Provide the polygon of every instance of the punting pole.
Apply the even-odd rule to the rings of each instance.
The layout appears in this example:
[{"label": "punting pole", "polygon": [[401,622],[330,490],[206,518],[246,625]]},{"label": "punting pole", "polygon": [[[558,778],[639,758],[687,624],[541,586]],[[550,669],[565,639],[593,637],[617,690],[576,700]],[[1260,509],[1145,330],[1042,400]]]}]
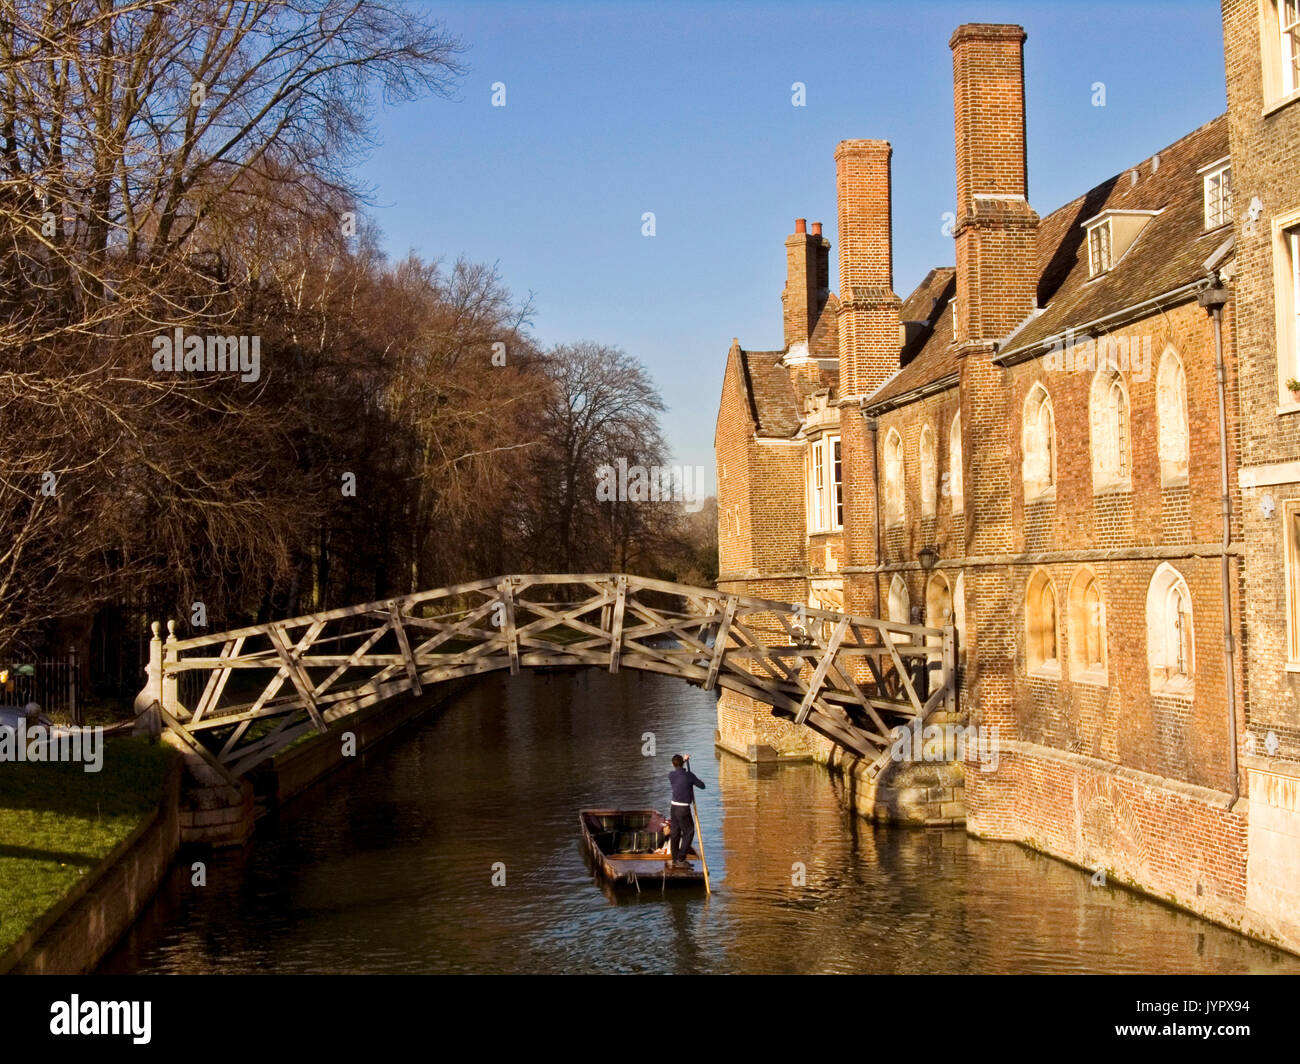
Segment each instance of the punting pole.
[{"label": "punting pole", "polygon": [[[711,895],[711,889],[709,873],[704,848],[696,804],[692,787],[692,795],[691,806],[697,841],[705,879],[706,895]],[[687,757],[686,763],[688,770],[690,761]]]}]

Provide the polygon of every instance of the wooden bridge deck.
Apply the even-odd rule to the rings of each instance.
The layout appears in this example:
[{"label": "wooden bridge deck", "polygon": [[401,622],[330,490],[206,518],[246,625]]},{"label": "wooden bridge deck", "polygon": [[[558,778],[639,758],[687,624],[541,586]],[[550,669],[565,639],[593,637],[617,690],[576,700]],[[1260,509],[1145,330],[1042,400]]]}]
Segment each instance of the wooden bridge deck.
[{"label": "wooden bridge deck", "polygon": [[[955,710],[956,631],[842,614],[621,574],[582,574],[492,578],[220,633],[177,639],[172,621],[165,641],[155,623],[148,684],[137,699],[137,711],[156,714],[182,747],[227,779],[236,780],[299,738],[371,705],[458,677],[530,667],[630,668],[676,676],[711,690],[719,686],[753,698],[880,766],[889,753],[891,729],[943,707]],[[921,698],[907,662],[923,661],[934,677],[933,692]]]}]

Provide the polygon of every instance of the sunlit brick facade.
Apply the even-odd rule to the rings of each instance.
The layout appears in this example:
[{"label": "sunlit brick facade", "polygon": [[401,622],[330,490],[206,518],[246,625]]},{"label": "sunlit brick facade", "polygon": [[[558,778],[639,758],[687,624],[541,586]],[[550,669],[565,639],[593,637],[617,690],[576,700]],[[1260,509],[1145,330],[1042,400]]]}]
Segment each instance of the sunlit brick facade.
[{"label": "sunlit brick facade", "polygon": [[[969,832],[1027,843],[1230,925],[1300,948],[1296,926],[1278,918],[1280,871],[1273,856],[1251,861],[1254,764],[1245,748],[1271,726],[1293,763],[1298,731],[1291,659],[1269,660],[1267,683],[1287,694],[1258,710],[1247,675],[1263,648],[1289,640],[1287,593],[1255,595],[1300,550],[1260,517],[1242,465],[1300,461],[1266,419],[1287,419],[1289,398],[1272,367],[1245,362],[1238,396],[1237,335],[1262,350],[1279,329],[1277,313],[1240,310],[1243,285],[1276,286],[1277,235],[1269,211],[1300,210],[1296,108],[1261,126],[1259,100],[1237,101],[1232,78],[1258,79],[1233,49],[1259,48],[1256,2],[1225,8],[1230,110],[1041,218],[1031,206],[1027,182],[1022,29],[1003,25],[963,25],[952,35],[957,201],[953,266],[934,268],[903,301],[893,294],[889,144],[871,140],[845,140],[834,150],[839,220],[839,300],[827,296],[818,323],[835,307],[838,361],[830,363],[825,333],[815,352],[806,349],[809,316],[791,294],[815,273],[788,243],[784,350],[730,350],[717,429],[722,590],[828,605],[836,592],[851,612],[959,629],[959,706],[966,721],[998,727],[1000,766],[935,782],[946,798],[959,797]],[[767,709],[724,693],[719,706],[719,745],[748,757],[807,755],[842,762],[822,741],[775,721]],[[839,437],[842,526],[824,533],[811,511],[825,489],[810,452],[833,430]],[[1244,172],[1267,201],[1251,260],[1240,256]],[[1269,847],[1291,828],[1281,789],[1270,782]],[[909,819],[946,820],[923,801]],[[1299,474],[1278,497],[1300,501]],[[1263,560],[1252,574],[1252,522]],[[921,564],[924,546],[939,554],[932,570]],[[911,794],[917,781],[902,774],[895,784]]]}]

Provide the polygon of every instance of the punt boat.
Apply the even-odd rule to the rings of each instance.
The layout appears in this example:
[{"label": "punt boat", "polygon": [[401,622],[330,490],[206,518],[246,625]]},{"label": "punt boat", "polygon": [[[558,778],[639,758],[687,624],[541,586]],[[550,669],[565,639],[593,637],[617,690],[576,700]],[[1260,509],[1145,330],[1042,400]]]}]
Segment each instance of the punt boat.
[{"label": "punt boat", "polygon": [[705,878],[700,859],[694,847],[688,851],[686,867],[672,867],[670,855],[660,849],[668,839],[666,819],[653,809],[635,810],[580,810],[579,820],[583,838],[598,873],[615,885],[643,886],[704,885]]}]

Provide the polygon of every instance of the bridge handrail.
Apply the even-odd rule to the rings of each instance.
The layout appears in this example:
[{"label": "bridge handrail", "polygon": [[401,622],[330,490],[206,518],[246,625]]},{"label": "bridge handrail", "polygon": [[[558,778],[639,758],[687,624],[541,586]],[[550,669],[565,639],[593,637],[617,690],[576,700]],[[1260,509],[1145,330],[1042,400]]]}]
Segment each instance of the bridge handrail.
[{"label": "bridge handrail", "polygon": [[[388,612],[399,606],[412,606],[478,591],[496,590],[508,581],[518,586],[577,584],[596,584],[618,581],[620,574],[606,573],[580,574],[507,574],[419,592],[224,631],[179,639],[169,638],[166,646],[176,652],[196,649],[240,638],[265,634],[269,627],[292,627],[378,612]],[[851,624],[872,629],[882,634],[902,634],[921,637],[920,643],[928,637],[942,639],[945,629],[819,609],[811,606],[741,595],[645,577],[626,576],[627,586],[690,598],[701,598],[722,604],[733,598],[739,607],[775,612],[796,613],[809,618],[835,623],[847,616]]]}]

